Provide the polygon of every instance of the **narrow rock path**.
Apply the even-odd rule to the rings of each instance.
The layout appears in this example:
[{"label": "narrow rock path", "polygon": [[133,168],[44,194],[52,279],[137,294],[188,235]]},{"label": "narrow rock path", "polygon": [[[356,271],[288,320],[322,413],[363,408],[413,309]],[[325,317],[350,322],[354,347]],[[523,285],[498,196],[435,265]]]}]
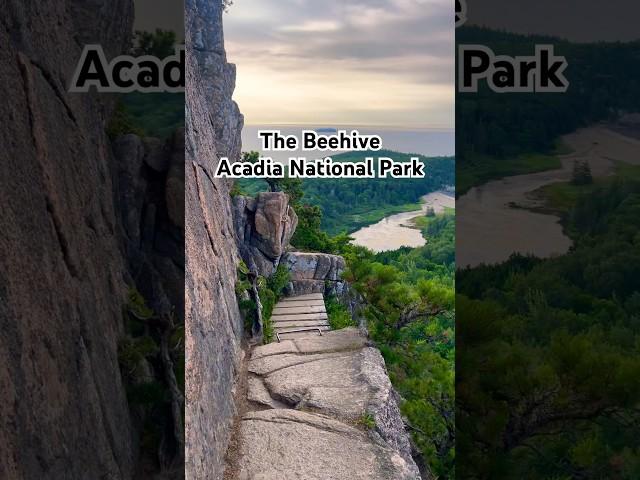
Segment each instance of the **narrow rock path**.
[{"label": "narrow rock path", "polygon": [[272,318],[280,341],[253,348],[247,367],[247,409],[240,418],[234,476],[239,480],[417,480],[422,477],[412,459],[409,440],[399,411],[397,395],[391,386],[381,354],[358,329],[352,328],[330,331],[324,301],[320,293],[286,298],[276,306]]}]

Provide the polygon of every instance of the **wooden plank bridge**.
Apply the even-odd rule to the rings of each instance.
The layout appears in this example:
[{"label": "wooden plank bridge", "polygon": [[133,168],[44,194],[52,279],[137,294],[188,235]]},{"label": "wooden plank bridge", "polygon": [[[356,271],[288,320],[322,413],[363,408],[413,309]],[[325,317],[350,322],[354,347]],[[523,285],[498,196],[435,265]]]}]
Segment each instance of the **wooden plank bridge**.
[{"label": "wooden plank bridge", "polygon": [[314,293],[296,296],[286,297],[276,304],[271,317],[278,342],[286,339],[303,338],[313,335],[318,336],[325,332],[330,330],[330,327],[322,293]]}]

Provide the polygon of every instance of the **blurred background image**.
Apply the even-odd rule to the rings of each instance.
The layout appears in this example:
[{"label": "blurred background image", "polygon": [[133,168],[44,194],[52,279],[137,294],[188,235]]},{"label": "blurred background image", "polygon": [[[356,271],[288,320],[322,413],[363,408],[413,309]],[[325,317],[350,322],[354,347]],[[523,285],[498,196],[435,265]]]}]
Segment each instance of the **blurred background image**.
[{"label": "blurred background image", "polygon": [[68,93],[68,87],[85,45],[101,45],[108,60],[121,55],[169,56],[184,37],[182,2],[69,2],[13,2],[3,5],[1,82],[4,94],[1,108],[8,119],[1,128],[2,144],[0,181],[2,238],[0,242],[0,320],[4,333],[0,342],[2,398],[0,456],[0,478],[13,479],[184,478],[184,132],[184,95]]},{"label": "blurred background image", "polygon": [[631,2],[535,2],[469,1],[467,24],[456,31],[456,44],[485,44],[498,55],[532,55],[536,45],[554,45],[555,54],[565,56],[569,66],[564,73],[571,84],[565,93],[494,93],[484,85],[475,93],[459,93],[456,98],[457,292],[457,473],[460,478],[606,478],[629,479],[638,477],[638,384],[634,379],[640,367],[637,351],[640,280],[638,196],[640,192],[639,68],[640,44],[634,20],[639,7]]}]

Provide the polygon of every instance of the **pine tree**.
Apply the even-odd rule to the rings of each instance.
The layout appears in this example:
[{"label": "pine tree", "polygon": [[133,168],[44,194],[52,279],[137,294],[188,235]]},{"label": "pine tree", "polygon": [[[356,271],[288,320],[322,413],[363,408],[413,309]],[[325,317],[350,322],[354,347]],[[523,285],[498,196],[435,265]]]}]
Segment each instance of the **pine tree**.
[{"label": "pine tree", "polygon": [[580,161],[576,160],[573,164],[573,169],[571,181],[571,184],[579,186],[584,185],[593,184],[593,179],[590,167],[588,161]]}]

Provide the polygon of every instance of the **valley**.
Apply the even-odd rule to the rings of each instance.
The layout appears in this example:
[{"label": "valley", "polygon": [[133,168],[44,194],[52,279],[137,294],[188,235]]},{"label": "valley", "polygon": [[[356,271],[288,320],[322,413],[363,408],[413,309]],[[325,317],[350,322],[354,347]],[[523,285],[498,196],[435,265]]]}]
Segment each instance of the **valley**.
[{"label": "valley", "polygon": [[566,234],[556,213],[547,209],[547,194],[554,194],[554,185],[565,184],[571,180],[574,162],[587,162],[594,179],[606,177],[613,173],[618,162],[634,165],[640,162],[637,153],[640,141],[618,133],[606,125],[595,125],[561,137],[563,143],[571,152],[558,157],[562,168],[500,178],[472,188],[458,200],[458,266],[473,266],[498,263],[507,260],[513,253],[532,254],[542,259],[567,253],[573,242]]}]

